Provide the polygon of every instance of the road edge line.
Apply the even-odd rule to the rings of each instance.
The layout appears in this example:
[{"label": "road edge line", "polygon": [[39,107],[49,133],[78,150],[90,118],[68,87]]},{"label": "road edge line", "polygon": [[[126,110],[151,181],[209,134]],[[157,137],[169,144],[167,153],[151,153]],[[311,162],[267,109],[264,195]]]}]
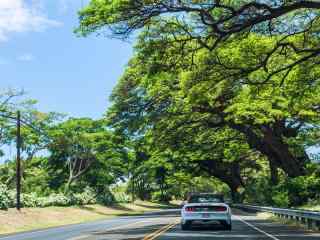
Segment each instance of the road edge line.
[{"label": "road edge line", "polygon": [[243,219],[238,216],[233,216],[235,217],[239,220],[255,230],[261,233],[262,233],[270,238],[274,240],[281,240],[271,234],[268,233],[264,231],[250,223],[249,223]]}]

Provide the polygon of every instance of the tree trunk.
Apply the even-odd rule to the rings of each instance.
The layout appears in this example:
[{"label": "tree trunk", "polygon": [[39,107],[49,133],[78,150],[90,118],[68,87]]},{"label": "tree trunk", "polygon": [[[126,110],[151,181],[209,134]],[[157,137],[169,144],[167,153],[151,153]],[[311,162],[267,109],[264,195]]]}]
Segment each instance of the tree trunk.
[{"label": "tree trunk", "polygon": [[270,173],[270,179],[271,183],[273,186],[278,185],[279,181],[278,168],[274,162],[273,161],[269,161]]},{"label": "tree trunk", "polygon": [[64,192],[67,193],[70,189],[72,182],[73,184],[74,178],[70,177],[68,180],[68,182],[66,184]]},{"label": "tree trunk", "polygon": [[229,186],[231,193],[232,202],[235,203],[240,203],[242,202],[241,195],[238,191],[236,187],[237,186]]},{"label": "tree trunk", "polygon": [[201,168],[210,174],[228,185],[231,191],[232,199],[235,202],[240,202],[241,200],[241,196],[239,192],[238,191],[239,187],[243,186],[242,177],[241,179],[240,170],[240,166],[238,162],[221,162],[214,160],[204,160],[206,161],[201,161]]},{"label": "tree trunk", "polygon": [[277,132],[267,126],[261,126],[261,129],[258,130],[264,135],[261,137],[253,131],[252,127],[248,126],[230,123],[229,126],[234,129],[237,130],[245,135],[247,139],[247,142],[251,148],[256,150],[267,156],[269,161],[274,161],[278,167],[282,169],[289,177],[296,177],[305,175],[305,171],[304,167],[308,159],[305,154],[304,157],[300,158],[295,157],[290,151],[289,146],[282,140],[282,136]]},{"label": "tree trunk", "polygon": [[277,133],[274,131],[269,127],[266,128],[264,128],[264,142],[265,144],[268,148],[269,156],[272,155],[277,157],[273,160],[276,160],[278,164],[279,162],[280,167],[287,173],[289,177],[296,177],[300,176],[305,175],[305,170],[304,166],[307,161],[307,159],[300,159],[294,156],[290,151],[288,144],[287,144],[283,141],[281,136],[277,136]]}]

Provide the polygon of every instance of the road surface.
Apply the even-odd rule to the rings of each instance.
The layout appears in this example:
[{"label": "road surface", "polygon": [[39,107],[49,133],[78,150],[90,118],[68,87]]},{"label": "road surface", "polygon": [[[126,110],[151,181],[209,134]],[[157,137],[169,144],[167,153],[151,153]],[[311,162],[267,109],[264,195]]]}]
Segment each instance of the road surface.
[{"label": "road surface", "polygon": [[179,224],[179,218],[178,211],[171,210],[160,213],[148,214],[136,217],[123,217],[115,219],[94,222],[67,226],[37,231],[5,236],[0,236],[0,240],[110,240],[203,240],[211,239],[218,240],[313,240],[320,239],[320,233],[311,232],[305,231],[296,227],[288,226],[276,223],[269,220],[259,218],[253,214],[249,214],[235,211],[233,218],[233,231],[226,231],[217,225],[213,227],[203,226],[197,226],[189,231],[181,231]]}]

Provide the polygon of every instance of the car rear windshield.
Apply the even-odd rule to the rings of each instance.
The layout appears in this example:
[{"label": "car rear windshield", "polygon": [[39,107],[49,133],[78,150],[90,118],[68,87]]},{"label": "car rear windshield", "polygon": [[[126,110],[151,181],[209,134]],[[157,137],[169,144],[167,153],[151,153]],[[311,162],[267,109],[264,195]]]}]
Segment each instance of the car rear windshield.
[{"label": "car rear windshield", "polygon": [[206,195],[194,195],[190,197],[188,202],[191,203],[220,203],[224,202],[223,196],[219,195],[213,195],[210,194]]}]

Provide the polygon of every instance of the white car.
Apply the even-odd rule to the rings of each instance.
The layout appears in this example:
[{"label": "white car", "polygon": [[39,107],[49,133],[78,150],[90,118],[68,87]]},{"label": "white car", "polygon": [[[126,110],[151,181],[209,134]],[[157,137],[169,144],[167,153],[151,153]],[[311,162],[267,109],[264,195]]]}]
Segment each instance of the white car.
[{"label": "white car", "polygon": [[187,203],[183,207],[181,211],[181,230],[187,230],[191,228],[193,223],[202,223],[211,224],[218,222],[223,225],[226,230],[232,230],[231,214],[231,210],[229,206],[224,203],[223,196],[218,194],[192,194],[188,199]]}]

